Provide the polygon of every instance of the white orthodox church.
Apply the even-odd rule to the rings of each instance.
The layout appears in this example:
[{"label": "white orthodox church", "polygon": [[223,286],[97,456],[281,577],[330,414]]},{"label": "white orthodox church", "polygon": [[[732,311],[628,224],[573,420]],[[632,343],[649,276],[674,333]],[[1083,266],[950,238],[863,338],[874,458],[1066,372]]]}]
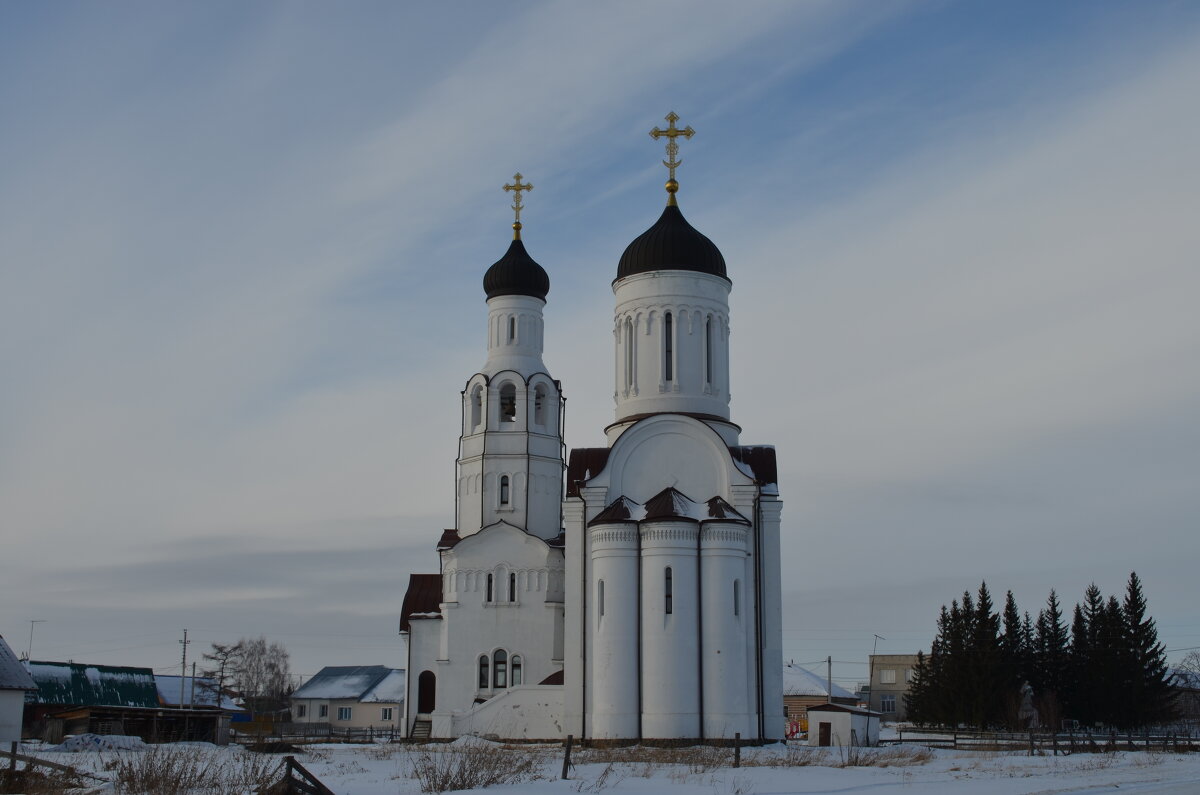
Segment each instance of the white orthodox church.
[{"label": "white orthodox church", "polygon": [[730,420],[729,311],[730,280],[719,248],[685,220],[675,200],[675,136],[693,134],[675,127],[672,113],[669,128],[651,134],[668,137],[669,203],[657,222],[625,248],[613,280],[616,417],[606,429],[607,447],[574,450],[564,462],[563,394],[542,360],[548,273],[529,256],[520,237],[520,174],[515,181],[517,221],[509,250],[484,275],[487,310],[487,360],[462,391],[462,421],[457,473],[456,525],[438,540],[441,573],[411,575],[399,625],[408,647],[407,731],[413,736],[451,738],[473,733],[509,739],[624,741],[776,740],[784,736],[779,538],[781,508],[773,447],[740,445],[740,428]]}]

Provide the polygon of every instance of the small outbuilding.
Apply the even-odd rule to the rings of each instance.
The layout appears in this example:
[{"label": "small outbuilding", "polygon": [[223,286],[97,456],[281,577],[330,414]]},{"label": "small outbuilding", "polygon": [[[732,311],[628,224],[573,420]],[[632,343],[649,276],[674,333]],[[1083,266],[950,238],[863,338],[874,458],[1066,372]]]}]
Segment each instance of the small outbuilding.
[{"label": "small outbuilding", "polygon": [[828,703],[828,704],[808,706],[808,745],[813,746],[874,746],[878,744],[881,713],[850,705]]},{"label": "small outbuilding", "polygon": [[0,743],[8,743],[19,742],[22,737],[23,716],[26,692],[37,690],[37,685],[2,636],[0,636]]}]

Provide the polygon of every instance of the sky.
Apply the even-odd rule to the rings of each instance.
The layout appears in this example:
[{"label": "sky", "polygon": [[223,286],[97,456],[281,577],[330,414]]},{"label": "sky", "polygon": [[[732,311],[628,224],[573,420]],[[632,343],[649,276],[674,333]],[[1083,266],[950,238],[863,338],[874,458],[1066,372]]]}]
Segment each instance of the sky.
[{"label": "sky", "polygon": [[982,583],[1036,615],[1052,587],[1069,607],[1090,582],[1119,597],[1136,569],[1172,662],[1200,643],[1196,574],[1200,509],[1200,146],[1200,4],[1164,2],[662,2],[651,3],[0,3],[0,635],[37,658],[179,670],[184,627],[193,660],[212,643],[262,634],[287,646],[295,673],[308,676],[326,665],[405,664],[396,623],[409,574],[438,570],[434,542],[452,522],[461,388],[485,360],[483,273],[508,247],[512,214],[502,186],[518,171],[534,184],[522,216],[526,247],[550,274],[544,360],[567,396],[567,447],[601,446],[612,415],[612,281],[623,247],[657,219],[665,198],[662,146],[646,134],[674,110],[697,134],[681,145],[679,205],[690,221],[722,248],[731,278],[732,415],[745,443],[777,446],[783,499],[784,657],[805,664],[833,658],[835,679],[849,687],[866,678],[867,655],[928,649],[939,607]]}]

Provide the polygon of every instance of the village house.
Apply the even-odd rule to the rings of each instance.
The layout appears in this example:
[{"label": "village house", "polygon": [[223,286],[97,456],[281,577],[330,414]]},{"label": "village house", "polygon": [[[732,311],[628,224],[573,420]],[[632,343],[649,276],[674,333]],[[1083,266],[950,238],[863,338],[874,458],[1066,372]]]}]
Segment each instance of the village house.
[{"label": "village house", "polygon": [[293,723],[328,726],[333,729],[366,729],[390,733],[400,731],[402,723],[406,677],[405,671],[381,666],[326,666],[291,695],[291,712]]}]

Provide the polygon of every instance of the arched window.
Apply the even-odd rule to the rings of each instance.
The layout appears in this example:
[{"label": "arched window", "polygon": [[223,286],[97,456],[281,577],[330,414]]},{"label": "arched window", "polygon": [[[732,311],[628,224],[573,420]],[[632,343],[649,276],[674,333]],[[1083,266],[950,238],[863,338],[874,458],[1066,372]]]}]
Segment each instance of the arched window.
[{"label": "arched window", "polygon": [[508,686],[507,681],[507,654],[503,649],[495,650],[493,657],[493,686],[496,688],[505,688]]},{"label": "arched window", "polygon": [[671,567],[666,567],[664,575],[664,579],[665,613],[669,615],[673,613],[673,573]]},{"label": "arched window", "polygon": [[499,504],[502,506],[506,506],[510,505],[510,479],[508,475],[501,475],[499,482]]},{"label": "arched window", "polygon": [[515,603],[517,594],[516,581],[517,577],[515,573],[509,573],[508,592],[508,600]]},{"label": "arched window", "polygon": [[546,388],[540,384],[535,388],[534,401],[535,405],[534,412],[534,421],[536,425],[544,427],[546,423],[545,412]]},{"label": "arched window", "polygon": [[471,405],[471,428],[474,429],[479,427],[482,417],[482,387],[477,385],[472,392],[470,401]]},{"label": "arched window", "polygon": [[706,383],[711,386],[712,382],[712,350],[713,346],[712,329],[712,315],[707,317],[705,325],[705,375]]},{"label": "arched window", "polygon": [[521,655],[513,655],[511,659],[511,683],[513,687],[523,684],[523,663]]},{"label": "arched window", "polygon": [[502,422],[516,422],[516,388],[514,384],[510,383],[505,383],[500,390],[500,418]]},{"label": "arched window", "polygon": [[599,618],[605,616],[605,588],[603,580],[599,580],[597,584],[597,610]]},{"label": "arched window", "polygon": [[508,341],[511,342],[515,340],[516,334],[516,318],[513,316],[509,316],[508,321]]},{"label": "arched window", "polygon": [[733,616],[740,616],[740,581],[735,579],[733,583]]},{"label": "arched window", "polygon": [[486,579],[486,588],[485,601],[489,603],[493,602],[493,593],[494,578],[492,573],[488,573]]},{"label": "arched window", "polygon": [[668,382],[672,381],[674,377],[673,346],[673,318],[672,313],[666,312],[664,319],[664,380]]},{"label": "arched window", "polygon": [[481,655],[479,659],[478,686],[481,689],[488,689],[490,680],[489,675],[489,659],[487,655]]}]

